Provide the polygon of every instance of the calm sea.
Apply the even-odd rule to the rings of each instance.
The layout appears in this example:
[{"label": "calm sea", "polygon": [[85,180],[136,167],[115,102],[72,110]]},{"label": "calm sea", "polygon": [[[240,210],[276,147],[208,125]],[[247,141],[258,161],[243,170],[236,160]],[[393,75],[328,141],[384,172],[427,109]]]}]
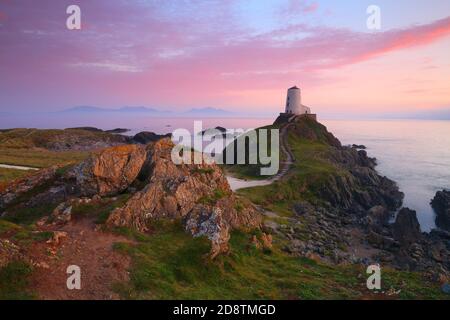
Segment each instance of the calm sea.
[{"label": "calm sea", "polygon": [[[443,189],[450,189],[450,121],[415,121],[405,120],[359,121],[323,120],[322,122],[344,144],[362,144],[366,146],[369,155],[378,159],[378,171],[392,179],[397,181],[402,191],[406,194],[405,205],[417,211],[419,220],[423,231],[428,231],[434,227],[434,213],[429,204],[436,191]],[[88,116],[79,116],[75,115],[57,116],[0,117],[0,128],[21,127],[49,128],[63,128],[79,126],[93,126],[105,129],[111,129],[119,127],[131,129],[130,135],[142,131],[153,131],[159,133],[168,133],[177,128],[184,128],[193,131],[193,119],[158,118],[132,114],[131,115],[107,116],[100,114],[93,114]],[[230,128],[255,128],[272,123],[274,119],[233,119],[229,118],[215,119],[203,119],[203,129],[219,126]]]}]

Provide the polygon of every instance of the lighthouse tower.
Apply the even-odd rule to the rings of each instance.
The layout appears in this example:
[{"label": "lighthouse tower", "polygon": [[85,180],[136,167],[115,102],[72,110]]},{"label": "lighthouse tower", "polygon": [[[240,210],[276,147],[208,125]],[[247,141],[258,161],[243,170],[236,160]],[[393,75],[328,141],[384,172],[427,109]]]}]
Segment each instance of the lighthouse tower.
[{"label": "lighthouse tower", "polygon": [[286,106],[285,113],[288,114],[296,115],[311,114],[311,111],[309,107],[302,105],[301,96],[301,89],[296,86],[293,87],[288,89],[287,94]]},{"label": "lighthouse tower", "polygon": [[301,90],[296,86],[295,86],[287,90],[286,110],[285,113],[298,115],[296,114],[301,114]]},{"label": "lighthouse tower", "polygon": [[287,94],[286,104],[284,113],[280,113],[280,116],[276,119],[275,124],[283,124],[294,121],[299,118],[303,118],[305,117],[317,121],[317,115],[312,113],[310,108],[302,104],[301,93],[301,89],[296,86],[288,89]]}]

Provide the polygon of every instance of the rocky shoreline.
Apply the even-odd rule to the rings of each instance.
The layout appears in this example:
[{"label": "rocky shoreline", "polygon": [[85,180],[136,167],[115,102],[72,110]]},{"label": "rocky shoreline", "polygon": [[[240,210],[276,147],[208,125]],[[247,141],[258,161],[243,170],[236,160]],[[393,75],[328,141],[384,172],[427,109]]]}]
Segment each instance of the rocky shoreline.
[{"label": "rocky shoreline", "polygon": [[[204,236],[211,242],[210,259],[229,252],[229,243],[232,230],[259,231],[248,240],[252,247],[270,249],[276,243],[289,255],[324,261],[332,265],[351,264],[377,264],[405,271],[416,271],[426,274],[429,280],[444,284],[449,282],[450,268],[450,223],[450,191],[438,192],[431,203],[437,214],[437,224],[440,229],[422,234],[415,211],[402,207],[404,195],[394,181],[377,173],[375,159],[369,157],[363,146],[343,146],[325,127],[311,119],[302,118],[290,123],[285,143],[291,146],[291,153],[299,152],[299,146],[306,148],[314,147],[319,151],[300,161],[314,161],[304,168],[311,171],[320,166],[319,174],[304,177],[296,162],[287,174],[268,187],[263,203],[254,204],[244,196],[232,192],[222,169],[216,165],[174,165],[170,157],[173,144],[168,137],[145,132],[129,137],[108,134],[90,146],[103,147],[81,163],[67,167],[51,167],[16,181],[0,189],[0,217],[13,218],[17,208],[32,208],[47,205],[53,209],[39,221],[40,225],[65,225],[74,220],[73,211],[80,205],[108,201],[126,194],[125,201],[106,214],[105,226],[111,230],[124,227],[147,233],[151,222],[164,219],[181,221],[184,230],[194,237]],[[56,138],[48,140],[45,145],[52,150],[84,147],[93,137],[72,138],[69,142],[61,140],[65,133],[60,131]],[[273,203],[282,203],[291,212],[288,216],[264,208]],[[0,260],[8,261],[9,252],[21,250],[3,241]],[[83,129],[69,129],[72,133]],[[283,126],[283,121],[277,120],[278,125]]]},{"label": "rocky shoreline", "polygon": [[301,256],[314,257],[334,263],[361,263],[367,265],[376,263],[401,270],[426,272],[431,279],[447,284],[450,273],[450,233],[446,229],[449,216],[449,192],[439,192],[433,201],[433,205],[438,215],[438,224],[442,229],[434,230],[430,233],[422,233],[415,211],[402,207],[403,195],[394,181],[379,175],[376,170],[376,160],[368,157],[363,146],[342,146],[339,141],[320,124],[313,124],[307,119],[297,119],[295,126],[291,129],[291,133],[304,140],[323,143],[329,146],[326,157],[328,162],[339,168],[344,170],[344,174],[332,175],[316,189],[317,201],[294,201],[292,205],[292,217],[284,218],[274,213],[268,213],[273,218],[266,223],[266,227],[289,242],[283,249],[288,253]]}]

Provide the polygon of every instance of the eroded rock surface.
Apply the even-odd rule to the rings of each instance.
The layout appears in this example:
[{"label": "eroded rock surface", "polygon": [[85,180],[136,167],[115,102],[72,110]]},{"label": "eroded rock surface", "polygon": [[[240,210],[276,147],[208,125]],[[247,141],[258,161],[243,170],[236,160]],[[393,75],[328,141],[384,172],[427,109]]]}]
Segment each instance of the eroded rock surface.
[{"label": "eroded rock surface", "polygon": [[67,174],[67,178],[74,180],[76,192],[83,196],[92,196],[97,195],[104,196],[117,194],[127,189],[135,180],[139,174],[146,159],[146,151],[144,147],[136,145],[124,145],[105,149],[98,154],[93,155],[88,159],[71,169]]},{"label": "eroded rock surface", "polygon": [[115,209],[109,218],[107,223],[111,226],[124,226],[133,227],[141,231],[147,231],[147,222],[152,219],[168,218],[173,219],[182,218],[186,229],[194,236],[206,235],[213,244],[211,255],[215,256],[221,252],[226,252],[229,235],[229,231],[233,228],[251,228],[258,227],[261,221],[258,212],[250,205],[238,204],[238,200],[232,193],[225,177],[221,169],[213,164],[192,165],[188,164],[176,165],[172,162],[170,153],[174,145],[169,139],[163,139],[153,144],[148,147],[148,158],[145,166],[148,171],[148,184],[143,190],[136,192],[130,200],[121,208]]}]

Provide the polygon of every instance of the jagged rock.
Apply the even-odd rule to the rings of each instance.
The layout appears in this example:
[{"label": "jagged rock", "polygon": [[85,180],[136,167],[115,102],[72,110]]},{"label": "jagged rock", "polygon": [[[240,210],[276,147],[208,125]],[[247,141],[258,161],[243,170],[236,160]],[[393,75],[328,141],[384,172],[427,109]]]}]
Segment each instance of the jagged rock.
[{"label": "jagged rock", "polygon": [[255,234],[252,238],[251,243],[258,249],[262,249],[271,250],[273,246],[272,243],[273,240],[271,235],[270,234],[262,233],[259,240]]},{"label": "jagged rock", "polygon": [[383,233],[383,228],[388,225],[390,218],[391,214],[390,213],[385,207],[381,206],[375,206],[368,210],[367,217],[365,218],[367,222],[369,229],[375,232],[379,233]]},{"label": "jagged rock", "polygon": [[63,185],[59,185],[57,186],[51,187],[47,190],[34,196],[26,203],[26,207],[35,207],[43,204],[46,203],[48,204],[59,203],[65,200],[67,196],[67,191],[65,186]]},{"label": "jagged rock", "polygon": [[386,224],[388,223],[391,216],[390,213],[385,207],[381,206],[376,206],[371,208],[368,212],[368,216],[372,223],[377,224],[382,224],[380,225]]},{"label": "jagged rock", "polygon": [[174,145],[169,139],[163,139],[149,145],[148,152],[149,156],[145,164],[151,169],[147,179],[148,183],[144,189],[135,193],[123,207],[115,209],[106,223],[111,226],[124,226],[133,227],[141,231],[147,231],[147,222],[153,219],[167,218],[172,219],[182,218],[186,227],[194,236],[201,235],[207,236],[212,242],[211,257],[216,256],[220,252],[226,252],[230,229],[246,227],[250,228],[259,227],[261,222],[261,216],[253,206],[244,204],[236,206],[238,200],[232,193],[222,170],[214,164],[209,165],[205,164],[199,165],[189,164],[175,165],[171,158],[171,151]]},{"label": "jagged rock", "polygon": [[314,208],[310,203],[306,202],[299,202],[295,204],[294,203],[293,209],[294,213],[299,216],[312,214],[314,210]]},{"label": "jagged rock", "polygon": [[54,234],[53,235],[51,239],[47,241],[47,244],[49,244],[53,246],[59,246],[62,240],[67,238],[68,236],[69,235],[65,232],[61,231],[56,231],[52,233]]},{"label": "jagged rock", "polygon": [[273,245],[272,242],[273,240],[272,235],[264,233],[263,232],[261,236],[261,240],[263,247],[263,248],[268,249],[272,249]]},{"label": "jagged rock", "polygon": [[70,202],[64,202],[57,206],[52,213],[51,217],[55,223],[60,223],[64,224],[69,222],[70,220],[71,222],[72,214],[72,206]]},{"label": "jagged rock", "polygon": [[434,229],[429,234],[431,238],[436,238],[446,240],[450,240],[450,232],[444,230]]},{"label": "jagged rock", "polygon": [[445,246],[441,241],[430,246],[429,253],[432,259],[433,259],[437,262],[443,263],[446,259],[447,252],[447,248]]},{"label": "jagged rock", "polygon": [[172,135],[170,134],[165,135],[161,135],[151,132],[145,132],[145,131],[137,134],[133,137],[133,141],[137,143],[143,144],[147,144],[151,142],[155,142],[163,138],[169,137]]},{"label": "jagged rock", "polygon": [[440,228],[450,232],[450,191],[438,191],[435,196],[431,202],[431,204],[436,213],[436,225]]},{"label": "jagged rock", "polygon": [[57,167],[53,165],[53,167],[42,169],[35,173],[22,179],[14,181],[6,186],[0,189],[0,211],[3,209],[21,195],[39,186],[43,185],[56,177],[56,173]]},{"label": "jagged rock", "polygon": [[394,239],[377,233],[373,231],[369,231],[367,238],[368,242],[377,248],[384,249],[391,249],[398,246],[398,242]]},{"label": "jagged rock", "polygon": [[395,222],[393,226],[393,232],[394,238],[402,244],[408,244],[416,242],[421,238],[420,224],[418,223],[416,212],[407,208],[402,208],[399,212],[396,218]]},{"label": "jagged rock", "polygon": [[96,195],[103,196],[118,194],[128,188],[138,176],[146,159],[146,152],[145,148],[137,145],[125,145],[108,148],[97,154],[92,156],[70,170],[67,174],[67,178],[74,181],[76,192],[83,196],[92,196]]},{"label": "jagged rock", "polygon": [[210,258],[213,259],[219,254],[229,252],[228,242],[230,237],[229,230],[229,224],[224,219],[222,210],[219,208],[213,208],[209,206],[197,205],[188,215],[185,220],[185,227],[194,237],[205,236],[211,241],[211,247]]}]

